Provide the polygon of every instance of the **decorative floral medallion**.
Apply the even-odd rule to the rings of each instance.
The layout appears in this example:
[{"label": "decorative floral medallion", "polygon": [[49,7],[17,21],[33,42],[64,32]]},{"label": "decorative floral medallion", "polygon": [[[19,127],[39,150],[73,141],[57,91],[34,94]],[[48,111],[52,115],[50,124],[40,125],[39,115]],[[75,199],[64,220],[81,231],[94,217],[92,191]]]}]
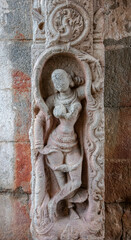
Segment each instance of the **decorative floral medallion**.
[{"label": "decorative floral medallion", "polygon": [[66,4],[62,4],[58,6],[54,9],[50,15],[49,19],[49,23],[48,27],[53,38],[54,37],[58,36],[60,42],[62,42],[66,43],[70,41],[71,43],[71,45],[75,45],[81,42],[88,34],[90,30],[90,23],[89,19],[88,14],[82,7],[77,4],[73,4],[71,3],[67,6]]}]

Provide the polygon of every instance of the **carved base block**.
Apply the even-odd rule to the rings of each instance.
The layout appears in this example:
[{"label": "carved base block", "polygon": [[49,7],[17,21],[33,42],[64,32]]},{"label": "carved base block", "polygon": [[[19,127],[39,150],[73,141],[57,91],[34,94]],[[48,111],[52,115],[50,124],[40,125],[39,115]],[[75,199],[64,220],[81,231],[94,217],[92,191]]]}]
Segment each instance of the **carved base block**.
[{"label": "carved base block", "polygon": [[[57,219],[56,223],[43,223],[41,233],[39,236],[34,232],[32,230],[33,237],[34,235],[34,240],[36,239],[39,240],[90,240],[94,239],[95,240],[97,238],[94,238],[95,230],[97,233],[96,235],[98,240],[103,240],[104,238],[105,237],[101,236],[101,233],[97,231],[97,226],[94,226],[91,233],[90,227],[90,223],[86,222],[83,218],[83,220],[79,219],[74,219],[79,217],[74,215],[76,215],[76,213],[71,213],[70,218],[65,216],[66,217]],[[50,222],[50,220],[48,219],[46,220]],[[44,227],[45,224],[45,229]],[[89,230],[88,228],[89,226]],[[42,233],[43,231],[43,235]]]}]

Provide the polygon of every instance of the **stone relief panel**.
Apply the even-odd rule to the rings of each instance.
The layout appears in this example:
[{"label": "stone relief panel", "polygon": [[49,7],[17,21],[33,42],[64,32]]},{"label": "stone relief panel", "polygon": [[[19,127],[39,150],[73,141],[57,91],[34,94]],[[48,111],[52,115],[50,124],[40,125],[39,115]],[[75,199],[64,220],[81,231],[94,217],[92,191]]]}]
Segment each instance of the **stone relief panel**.
[{"label": "stone relief panel", "polygon": [[52,10],[49,16],[49,18],[47,22],[48,36],[49,34],[48,44],[58,43],[68,43],[72,46],[79,44],[88,34],[90,29],[90,21],[87,13],[80,5],[70,2],[68,5],[65,3],[60,4]]},{"label": "stone relief panel", "polygon": [[[93,8],[92,1],[86,1],[82,3],[79,1],[67,1],[57,0],[47,1],[34,1],[34,11],[39,14],[43,14],[45,21],[43,26],[44,36],[40,44],[37,32],[32,49],[32,126],[30,131],[30,135],[32,152],[32,196],[31,219],[32,217],[31,230],[33,239],[44,240],[70,240],[104,239],[104,124],[103,101],[103,72],[101,64],[99,60],[93,56],[93,36],[90,42],[90,47],[92,53],[81,50],[81,45],[90,34],[93,28],[93,15],[90,14]],[[88,10],[85,3],[88,2]]]},{"label": "stone relief panel", "polygon": [[86,48],[91,51],[92,46],[92,42],[93,24],[90,24],[90,22],[93,17],[93,7],[92,1],[85,1],[82,3],[78,0],[74,1],[68,0],[66,1],[62,0],[56,1],[58,0],[46,1],[47,0],[42,1],[34,0],[33,9],[32,13],[33,13],[34,36],[34,42],[39,42],[45,43],[46,47],[54,46],[52,45],[57,44],[67,44],[72,46],[76,46],[78,48],[82,50]]}]

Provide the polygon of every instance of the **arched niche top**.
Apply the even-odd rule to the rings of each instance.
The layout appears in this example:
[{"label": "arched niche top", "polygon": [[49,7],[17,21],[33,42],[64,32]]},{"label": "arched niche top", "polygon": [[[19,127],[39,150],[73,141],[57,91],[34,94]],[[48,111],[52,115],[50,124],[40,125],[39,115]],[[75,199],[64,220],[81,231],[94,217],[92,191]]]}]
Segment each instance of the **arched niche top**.
[{"label": "arched niche top", "polygon": [[[34,92],[36,103],[40,108],[43,106],[43,98],[46,98],[46,93],[44,97],[41,91],[41,86],[43,89],[42,82],[42,75],[45,68],[46,67],[48,71],[48,62],[48,61],[52,59],[54,57],[59,57],[59,56],[64,59],[58,64],[59,66],[63,64],[65,58],[69,58],[74,60],[75,64],[78,66],[76,74],[79,73],[79,77],[80,76],[85,78],[85,81],[89,81],[88,75],[89,73],[89,66],[86,61],[87,60],[91,57],[89,54],[85,54],[76,49],[72,48],[65,47],[61,47],[55,46],[57,47],[50,48],[45,51],[40,55],[35,64],[33,71],[33,76]],[[68,72],[68,69],[66,69],[65,68],[64,64],[63,67],[58,67],[64,69]],[[90,92],[91,84],[91,83],[89,83],[89,90]],[[47,111],[46,106],[44,106],[44,110]],[[53,71],[54,70],[53,67],[51,71],[50,69],[49,72]],[[73,68],[72,70],[70,65],[70,69],[72,72]],[[48,80],[49,79],[45,80],[48,81]],[[51,88],[52,90],[52,85]],[[88,68],[88,72],[87,70]]]}]

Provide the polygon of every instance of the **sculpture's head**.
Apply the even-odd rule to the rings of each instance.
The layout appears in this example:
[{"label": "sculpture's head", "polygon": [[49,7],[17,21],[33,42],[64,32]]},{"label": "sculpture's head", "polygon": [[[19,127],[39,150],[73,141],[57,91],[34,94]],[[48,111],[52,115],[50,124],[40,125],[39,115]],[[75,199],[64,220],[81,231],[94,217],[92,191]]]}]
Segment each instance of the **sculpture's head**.
[{"label": "sculpture's head", "polygon": [[69,74],[65,71],[61,69],[58,69],[54,70],[51,77],[52,79],[52,81],[56,90],[60,92],[64,92],[68,90],[70,83],[70,78]]}]

